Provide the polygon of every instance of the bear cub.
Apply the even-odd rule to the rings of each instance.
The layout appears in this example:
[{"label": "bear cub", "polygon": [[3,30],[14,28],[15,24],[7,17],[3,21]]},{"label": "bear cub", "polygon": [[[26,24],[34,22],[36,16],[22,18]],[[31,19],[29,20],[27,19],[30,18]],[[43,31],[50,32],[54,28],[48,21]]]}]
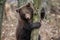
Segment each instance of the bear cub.
[{"label": "bear cub", "polygon": [[17,14],[18,12],[20,17],[18,21],[18,23],[19,21],[18,26],[16,30],[16,40],[30,40],[31,36],[31,34],[32,30],[36,28],[40,28],[41,25],[40,22],[33,23],[32,19],[33,17],[33,8],[32,8],[30,3],[27,4],[16,10]]}]

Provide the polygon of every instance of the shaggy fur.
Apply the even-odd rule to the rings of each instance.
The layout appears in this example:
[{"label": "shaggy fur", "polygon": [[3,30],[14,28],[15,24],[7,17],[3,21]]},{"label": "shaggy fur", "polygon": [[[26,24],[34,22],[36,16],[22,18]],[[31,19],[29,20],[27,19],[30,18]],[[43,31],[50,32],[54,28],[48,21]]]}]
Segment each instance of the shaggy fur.
[{"label": "shaggy fur", "polygon": [[32,8],[30,3],[29,3],[24,6],[16,10],[19,14],[20,16],[20,18],[17,29],[16,30],[16,39],[19,40],[30,40],[31,32],[34,28],[39,28],[40,26],[40,22],[33,23],[32,21],[33,15],[33,8]]}]

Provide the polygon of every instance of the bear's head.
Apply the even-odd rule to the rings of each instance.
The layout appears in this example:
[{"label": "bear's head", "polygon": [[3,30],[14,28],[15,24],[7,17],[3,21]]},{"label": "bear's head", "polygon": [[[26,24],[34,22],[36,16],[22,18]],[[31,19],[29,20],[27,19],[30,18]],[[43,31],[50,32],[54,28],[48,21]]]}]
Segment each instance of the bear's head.
[{"label": "bear's head", "polygon": [[22,18],[20,19],[26,20],[30,20],[33,16],[33,8],[32,8],[30,3],[29,3],[25,5],[16,10],[19,14],[19,16]]}]

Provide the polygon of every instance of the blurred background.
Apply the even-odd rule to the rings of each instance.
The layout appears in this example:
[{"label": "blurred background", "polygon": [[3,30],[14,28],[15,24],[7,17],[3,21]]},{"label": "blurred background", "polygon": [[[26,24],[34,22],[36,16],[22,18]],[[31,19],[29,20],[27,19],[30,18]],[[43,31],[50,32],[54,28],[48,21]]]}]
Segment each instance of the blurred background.
[{"label": "blurred background", "polygon": [[[40,19],[41,21],[41,27],[38,29],[34,29],[32,32],[31,36],[31,40],[38,40],[38,35],[42,36],[40,37],[41,39],[39,40],[60,40],[60,0],[0,0],[0,39],[3,40],[16,40],[15,33],[18,22],[18,15],[15,10],[20,7],[24,5],[26,3],[31,2],[33,4],[34,8],[33,22],[40,22]],[[45,11],[45,16],[43,20],[41,20],[40,16],[41,14],[40,15],[42,7],[44,7]]]}]

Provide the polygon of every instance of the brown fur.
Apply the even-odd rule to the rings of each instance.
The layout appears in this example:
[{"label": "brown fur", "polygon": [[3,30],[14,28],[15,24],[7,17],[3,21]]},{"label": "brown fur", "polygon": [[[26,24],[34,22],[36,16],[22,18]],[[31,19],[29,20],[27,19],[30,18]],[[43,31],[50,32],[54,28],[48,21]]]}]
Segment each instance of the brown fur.
[{"label": "brown fur", "polygon": [[37,28],[41,27],[40,26],[40,22],[38,23],[34,23],[34,25],[32,21],[33,15],[33,8],[32,8],[30,3],[29,3],[24,6],[16,10],[19,14],[20,17],[17,29],[16,30],[16,36],[17,40],[30,40],[31,33],[32,29]]},{"label": "brown fur", "polygon": [[[16,36],[17,40],[30,40],[31,31],[30,22],[32,22],[33,12],[33,8],[29,6],[31,6],[29,2],[28,4],[16,10],[19,14],[20,16],[20,18],[17,29],[16,30]],[[29,17],[27,18],[26,19],[26,14],[30,15],[30,19]]]}]

